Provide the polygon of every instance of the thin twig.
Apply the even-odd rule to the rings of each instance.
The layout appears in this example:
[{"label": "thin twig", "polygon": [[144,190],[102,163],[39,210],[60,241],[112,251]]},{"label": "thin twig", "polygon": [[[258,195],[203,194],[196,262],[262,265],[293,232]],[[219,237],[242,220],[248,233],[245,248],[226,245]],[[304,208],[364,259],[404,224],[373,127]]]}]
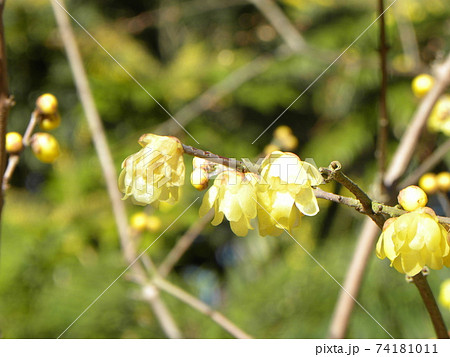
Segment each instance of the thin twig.
[{"label": "thin twig", "polygon": [[[21,152],[9,155],[8,164],[3,176],[3,191],[9,188],[9,182],[20,160],[20,155],[23,150]],[[22,142],[24,147],[30,146],[31,137],[36,126],[38,122],[37,117],[38,114],[36,110],[32,112],[30,120],[23,136]]]},{"label": "thin twig", "polygon": [[212,219],[214,215],[214,211],[212,210],[204,216],[195,222],[184,235],[180,238],[175,246],[171,250],[161,264],[159,265],[158,270],[159,276],[166,277],[170,272],[182,256],[187,250],[198,236],[204,228]]},{"label": "thin twig", "polygon": [[421,163],[421,165],[410,174],[398,184],[398,189],[401,189],[407,186],[414,184],[418,182],[421,176],[430,171],[439,163],[450,150],[450,139],[448,139],[440,146],[428,157]]},{"label": "thin twig", "polygon": [[154,284],[162,290],[177,298],[210,318],[236,338],[245,339],[249,339],[253,337],[249,335],[229,320],[222,314],[188,293],[164,279],[159,279],[154,279]]},{"label": "thin twig", "polygon": [[447,329],[430,287],[425,276],[420,271],[420,273],[412,277],[414,283],[419,291],[420,294],[430,316],[437,336],[440,339],[450,339]]},{"label": "thin twig", "polygon": [[424,128],[427,120],[436,102],[450,83],[450,53],[446,58],[445,62],[440,66],[436,70],[435,82],[432,88],[421,102],[414,115],[409,126],[403,136],[386,173],[384,182],[386,187],[392,190],[394,185],[398,181],[405,171],[413,155],[415,147]]},{"label": "thin twig", "polygon": [[379,194],[382,195],[385,193],[384,181],[384,177],[386,166],[387,147],[388,135],[389,121],[387,107],[387,81],[388,77],[387,70],[387,54],[386,33],[384,9],[384,0],[378,0],[378,11],[380,16],[379,21],[380,30],[379,33],[379,44],[380,66],[381,74],[379,118],[378,123],[378,133],[376,154],[378,162],[378,166]]},{"label": "thin twig", "polygon": [[[125,207],[120,194],[117,188],[117,175],[109,148],[101,119],[96,108],[76,41],[67,15],[62,0],[51,1],[61,36],[73,74],[74,81],[86,116],[106,183],[108,192],[110,198],[124,256],[128,264],[134,261],[136,257],[136,251],[132,239],[130,240],[128,222]],[[164,305],[157,294],[155,298],[149,301],[153,310],[159,321],[161,326],[168,337],[175,338],[180,338],[181,334],[176,325],[173,318],[167,309],[160,309]],[[141,266],[137,264],[133,264],[131,268],[133,272],[138,275],[144,274]]]}]

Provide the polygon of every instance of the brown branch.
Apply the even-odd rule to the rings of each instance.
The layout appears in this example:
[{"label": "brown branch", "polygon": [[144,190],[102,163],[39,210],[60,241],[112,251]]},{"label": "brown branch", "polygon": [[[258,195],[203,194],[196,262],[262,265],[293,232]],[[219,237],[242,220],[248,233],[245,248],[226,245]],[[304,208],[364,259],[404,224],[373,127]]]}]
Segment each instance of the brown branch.
[{"label": "brown branch", "polygon": [[378,0],[379,23],[380,27],[379,36],[379,47],[381,76],[380,97],[380,102],[378,126],[378,134],[376,155],[378,162],[378,171],[379,187],[378,187],[380,195],[384,194],[385,190],[383,178],[385,173],[386,165],[387,146],[389,122],[387,107],[387,81],[388,77],[387,68],[387,54],[386,33],[384,9],[384,0]]},{"label": "brown branch", "polygon": [[243,162],[232,158],[225,157],[206,151],[190,146],[182,144],[185,153],[189,155],[194,156],[201,158],[207,159],[209,161],[229,167],[237,171],[242,172],[247,172],[249,171],[246,166]]},{"label": "brown branch", "polygon": [[229,320],[222,314],[201,301],[183,290],[164,279],[154,279],[154,283],[157,287],[175,297],[180,300],[207,316],[222,327],[232,335],[237,338],[244,339],[249,339],[253,337],[243,331],[237,326]]},{"label": "brown branch", "polygon": [[333,161],[328,168],[320,168],[319,170],[325,178],[327,182],[332,179],[339,183],[348,189],[358,199],[362,206],[362,210],[361,212],[367,215],[381,228],[382,228],[385,220],[384,217],[378,214],[372,210],[372,201],[370,197],[354,182],[344,174],[341,170],[341,164],[337,161]]},{"label": "brown branch", "polygon": [[[142,277],[145,273],[140,265],[134,264],[137,254],[132,239],[130,239],[128,221],[124,204],[117,186],[117,175],[109,148],[102,122],[94,101],[82,60],[68,17],[64,8],[64,1],[58,0],[58,3],[51,1],[61,36],[67,55],[77,89],[89,126],[94,144],[101,166],[107,187],[107,189],[111,202],[122,249],[126,262],[131,265],[131,269],[133,273]],[[175,338],[180,338],[181,334],[176,325],[172,316],[166,308],[160,308],[164,305],[157,294],[152,300],[148,300],[161,326],[168,337]]]},{"label": "brown branch", "polygon": [[418,290],[426,307],[432,321],[436,334],[439,339],[450,339],[449,335],[443,319],[432,292],[430,287],[425,276],[420,271],[420,273],[412,277],[412,279]]}]

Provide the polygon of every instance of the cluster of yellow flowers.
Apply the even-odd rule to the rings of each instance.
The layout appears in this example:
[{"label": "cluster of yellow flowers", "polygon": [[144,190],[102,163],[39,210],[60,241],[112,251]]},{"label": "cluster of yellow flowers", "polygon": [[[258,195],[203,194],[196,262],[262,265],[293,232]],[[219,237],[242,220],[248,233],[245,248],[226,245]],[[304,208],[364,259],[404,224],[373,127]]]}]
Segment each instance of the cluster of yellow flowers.
[{"label": "cluster of yellow flowers", "polygon": [[179,140],[174,137],[160,136],[152,134],[145,134],[139,139],[139,143],[143,148],[138,152],[126,158],[122,164],[122,170],[119,177],[119,190],[124,193],[124,199],[131,197],[133,203],[141,205],[152,204],[158,205],[159,202],[175,203],[178,200],[180,187],[184,184],[185,176],[185,168],[183,158],[183,148]]},{"label": "cluster of yellow flowers", "polygon": [[409,276],[413,276],[419,273],[426,266],[432,269],[440,269],[444,266],[450,267],[450,247],[447,238],[447,231],[438,221],[435,213],[431,208],[425,207],[427,200],[425,192],[417,186],[409,186],[400,192],[398,199],[400,204],[407,210],[412,211],[399,217],[387,220],[383,228],[383,232],[378,241],[376,247],[376,253],[379,259],[383,259],[387,257],[391,260],[391,264],[396,270]]},{"label": "cluster of yellow flowers", "polygon": [[254,229],[250,221],[257,217],[260,236],[270,235],[278,236],[285,230],[290,231],[299,226],[301,215],[314,216],[319,210],[316,198],[312,188],[323,183],[323,178],[314,166],[299,159],[295,154],[278,151],[275,151],[265,157],[261,164],[261,172],[245,174],[231,170],[225,171],[218,175],[213,185],[205,195],[200,210],[200,216],[204,215],[213,207],[215,211],[215,216],[211,224],[216,225],[222,222],[224,215],[230,222],[231,228],[236,235],[245,236],[249,229]]},{"label": "cluster of yellow flowers", "polygon": [[[191,179],[195,188],[204,189],[208,186],[209,174],[218,174],[213,184],[204,196],[199,215],[203,216],[213,207],[216,214],[211,224],[216,225],[222,222],[224,217],[228,220],[234,233],[239,236],[246,236],[249,229],[253,229],[252,220],[257,217],[260,235],[279,235],[285,230],[290,231],[299,226],[301,215],[314,216],[319,210],[317,201],[312,188],[323,183],[323,179],[316,167],[299,159],[295,154],[278,151],[273,151],[262,161],[260,172],[243,173],[218,164],[207,164],[202,168],[197,157],[194,161],[194,169]],[[134,203],[143,205],[164,202],[173,203],[178,200],[180,186],[184,184],[185,168],[182,156],[184,149],[177,138],[146,134],[140,138],[139,143],[143,148],[137,153],[130,156],[124,160],[119,178],[119,188],[124,194],[124,199],[131,197]]]}]

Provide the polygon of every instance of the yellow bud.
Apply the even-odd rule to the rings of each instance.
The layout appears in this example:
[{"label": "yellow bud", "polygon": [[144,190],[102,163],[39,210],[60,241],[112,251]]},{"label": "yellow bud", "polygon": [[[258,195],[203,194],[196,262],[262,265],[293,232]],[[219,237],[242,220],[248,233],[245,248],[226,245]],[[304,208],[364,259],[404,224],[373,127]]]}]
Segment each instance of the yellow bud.
[{"label": "yellow bud", "polygon": [[38,97],[36,101],[36,107],[38,111],[42,114],[47,115],[52,115],[57,113],[58,107],[58,102],[55,96],[51,94],[47,93]]},{"label": "yellow bud", "polygon": [[433,173],[425,173],[420,179],[418,183],[421,188],[428,194],[432,194],[436,192],[438,188],[437,184],[436,175]]},{"label": "yellow bud", "polygon": [[292,135],[286,135],[286,136],[279,139],[281,143],[282,148],[286,150],[294,150],[298,145],[298,140],[296,136]]},{"label": "yellow bud", "polygon": [[16,132],[10,132],[6,134],[6,142],[5,146],[6,150],[9,154],[16,154],[20,152],[23,148],[23,141],[22,135]]},{"label": "yellow bud", "polygon": [[60,149],[59,144],[56,138],[50,134],[46,133],[37,133],[32,136],[31,141],[31,147],[33,152],[37,158],[41,161],[45,163],[53,163],[57,159],[60,154]]},{"label": "yellow bud", "polygon": [[441,284],[439,298],[439,302],[446,308],[450,310],[450,279],[447,279]]},{"label": "yellow bud", "polygon": [[147,227],[147,221],[148,215],[144,212],[139,212],[134,214],[133,214],[130,219],[130,226],[135,230],[139,232],[143,232]]},{"label": "yellow bud", "polygon": [[160,228],[162,224],[161,220],[159,217],[155,216],[148,216],[147,221],[147,229],[152,232],[158,231]]},{"label": "yellow bud", "polygon": [[61,122],[61,116],[58,114],[60,113],[56,113],[52,115],[45,115],[42,119],[40,123],[40,127],[44,130],[52,130],[58,127],[60,127],[59,126]]},{"label": "yellow bud", "polygon": [[292,135],[292,131],[290,127],[285,125],[283,125],[278,127],[277,127],[274,132],[274,137],[278,139],[281,139],[287,136]]},{"label": "yellow bud", "polygon": [[424,96],[432,87],[434,83],[434,79],[431,75],[427,74],[420,74],[413,79],[412,84],[412,88],[414,95],[418,98],[420,98]]},{"label": "yellow bud", "polygon": [[191,183],[193,187],[200,191],[201,191],[207,188],[209,183],[209,177],[207,172],[203,169],[199,168],[195,168],[191,174]]},{"label": "yellow bud", "polygon": [[426,193],[419,186],[411,185],[400,191],[398,197],[398,201],[404,209],[408,211],[412,211],[425,206],[427,204],[428,200]]},{"label": "yellow bud", "polygon": [[442,172],[437,175],[436,176],[437,187],[438,187],[440,191],[446,192],[450,190],[450,172]]},{"label": "yellow bud", "polygon": [[276,145],[272,144],[268,144],[264,149],[264,154],[267,155],[268,155],[273,152],[276,151],[281,150],[279,149],[281,148]]}]

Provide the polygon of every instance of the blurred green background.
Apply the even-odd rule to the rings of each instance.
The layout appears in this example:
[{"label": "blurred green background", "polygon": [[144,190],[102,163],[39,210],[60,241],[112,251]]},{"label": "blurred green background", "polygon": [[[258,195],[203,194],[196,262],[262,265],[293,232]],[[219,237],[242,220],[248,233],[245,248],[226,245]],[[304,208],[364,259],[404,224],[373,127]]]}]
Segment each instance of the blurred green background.
[{"label": "blurred green background", "polygon": [[[200,148],[231,157],[256,157],[271,140],[276,125],[289,125],[300,142],[295,152],[302,158],[313,158],[318,166],[326,166],[333,160],[340,160],[346,172],[369,191],[376,173],[375,151],[380,79],[377,23],[329,69],[253,146],[252,142],[376,17],[376,1],[302,0],[276,1],[304,38],[309,49],[293,55],[270,23],[253,5],[245,1],[157,1],[67,1],[69,12],[173,115],[212,86],[233,75],[233,71],[262,56],[266,69],[214,102],[185,126],[200,143]],[[49,0],[16,0],[7,2],[4,15],[10,89],[17,102],[10,115],[8,130],[24,132],[37,96],[49,91],[58,97],[63,123],[55,132],[64,153],[53,166],[41,163],[25,150],[6,196],[2,225],[0,273],[0,335],[5,338],[56,338],[125,268],[104,180],[62,46]],[[287,236],[260,238],[255,230],[244,238],[235,237],[226,222],[215,228],[208,224],[168,278],[223,313],[244,330],[257,338],[325,338],[340,287]],[[386,14],[389,76],[388,106],[391,123],[389,150],[392,154],[419,101],[412,96],[411,79],[445,56],[450,49],[450,8],[445,0],[399,0]],[[125,157],[138,150],[137,138],[172,119],[73,22],[91,85],[106,131],[117,169]],[[433,337],[432,327],[415,287],[406,283],[403,276],[372,255],[358,300],[395,338]],[[140,300],[139,286],[122,278],[63,335],[68,338],[161,338],[165,337],[148,305]],[[343,281],[363,219],[351,209],[322,202],[320,215],[304,218],[297,238],[338,281]],[[206,317],[163,292],[164,299],[186,338],[227,338],[231,336]],[[198,219],[199,201],[147,251],[156,263],[161,262],[183,233]],[[143,234],[138,245],[144,250],[199,194],[187,182],[180,203],[153,213],[163,221],[160,231]],[[387,338],[385,332],[362,310],[356,306],[347,335],[352,338]],[[445,137],[441,134],[425,133],[410,168],[416,167]],[[170,124],[160,133],[177,135],[185,144],[197,144],[187,135]],[[436,293],[441,281],[450,275],[446,269],[431,274],[428,280]],[[129,215],[144,209],[126,202]],[[448,171],[449,157],[435,171]],[[450,310],[443,316],[450,325]],[[245,73],[259,66],[253,62]],[[330,191],[339,189],[329,184]]]}]

